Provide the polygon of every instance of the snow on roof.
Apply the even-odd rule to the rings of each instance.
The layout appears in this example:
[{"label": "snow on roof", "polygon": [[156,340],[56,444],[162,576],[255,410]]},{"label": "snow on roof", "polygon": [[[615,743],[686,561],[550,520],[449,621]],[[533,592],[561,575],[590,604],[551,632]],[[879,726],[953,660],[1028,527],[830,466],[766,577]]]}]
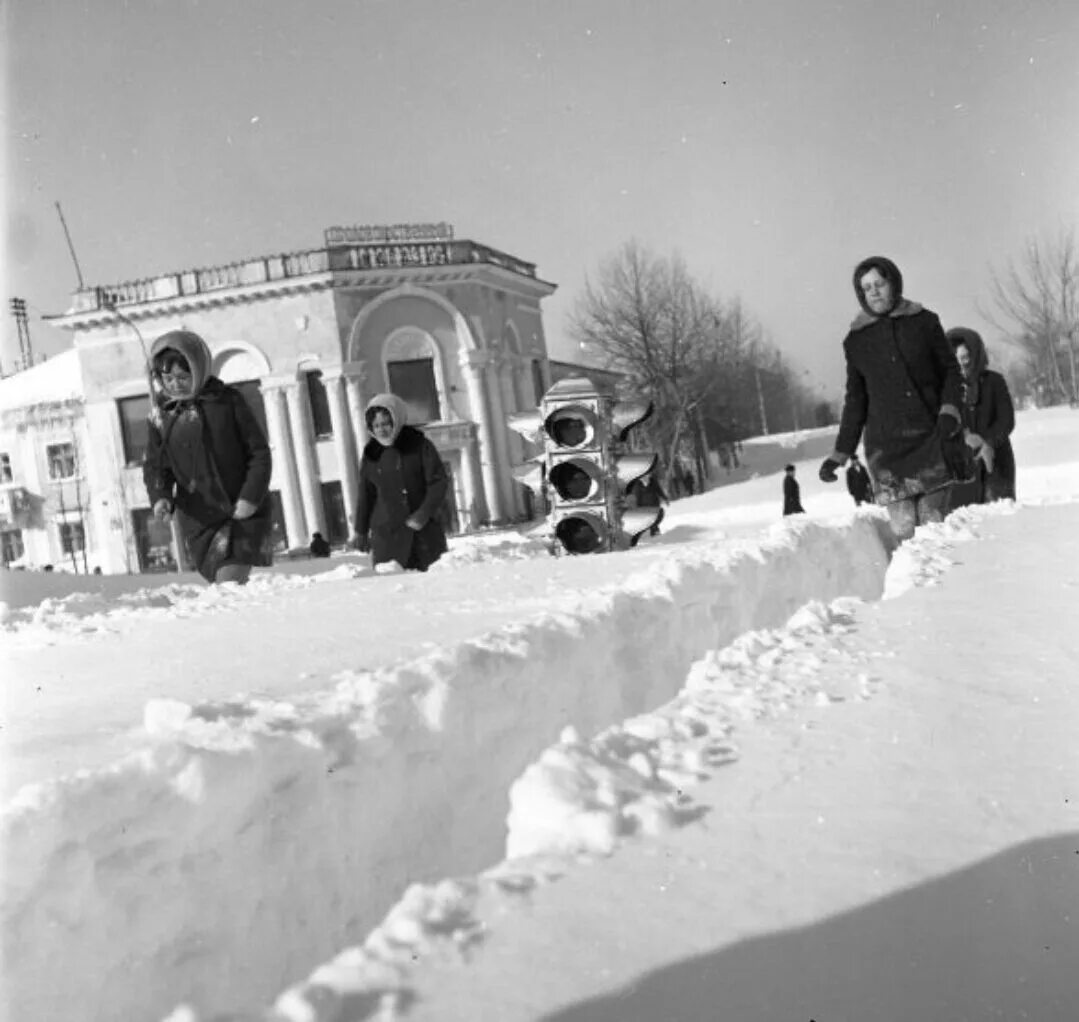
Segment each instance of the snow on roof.
[{"label": "snow on roof", "polygon": [[0,412],[28,407],[48,402],[57,402],[83,397],[83,386],[78,353],[75,349],[70,349],[16,374],[0,379]]}]

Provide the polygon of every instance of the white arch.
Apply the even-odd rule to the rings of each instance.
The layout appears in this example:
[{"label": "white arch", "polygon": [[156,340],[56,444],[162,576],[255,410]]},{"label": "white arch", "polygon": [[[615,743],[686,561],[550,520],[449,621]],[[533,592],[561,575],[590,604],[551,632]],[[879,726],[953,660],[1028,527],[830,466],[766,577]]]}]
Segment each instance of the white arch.
[{"label": "white arch", "polygon": [[510,320],[506,320],[503,327],[502,335],[503,347],[518,355],[522,354],[520,335],[514,323]]},{"label": "white arch", "polygon": [[442,350],[436,339],[423,329],[410,325],[402,325],[389,333],[383,343],[381,353],[381,364],[384,380],[389,381],[389,366],[391,362],[432,357],[434,377],[440,407],[440,421],[446,421],[453,410],[449,400],[450,393]]},{"label": "white arch", "polygon": [[271,365],[267,357],[260,348],[249,342],[238,340],[232,340],[211,347],[213,374],[219,376],[222,369],[232,356],[238,354],[249,360],[253,366],[257,370],[255,379],[271,374]]},{"label": "white arch", "polygon": [[449,315],[454,325],[455,333],[462,350],[478,350],[479,346],[465,317],[448,299],[434,291],[411,284],[403,284],[380,295],[362,308],[351,325],[346,349],[347,361],[351,362],[359,360],[359,353],[355,350],[358,340],[367,321],[373,313],[383,305],[400,298],[410,297],[422,299],[433,303]]}]

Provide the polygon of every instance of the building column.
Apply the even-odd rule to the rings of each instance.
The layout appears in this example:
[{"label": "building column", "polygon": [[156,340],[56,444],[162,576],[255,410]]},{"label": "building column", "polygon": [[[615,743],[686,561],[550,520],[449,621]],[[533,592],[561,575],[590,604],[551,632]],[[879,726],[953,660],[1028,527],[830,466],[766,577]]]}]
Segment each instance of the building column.
[{"label": "building column", "polygon": [[516,482],[512,474],[514,466],[524,461],[524,451],[523,438],[508,428],[508,417],[519,410],[518,401],[514,378],[515,367],[513,362],[508,361],[503,363],[498,376],[498,380],[503,407],[504,437],[507,455],[507,478],[510,489],[510,504],[518,516],[525,516],[526,506],[522,485]]},{"label": "building column", "polygon": [[460,450],[461,479],[462,495],[462,508],[467,517],[467,521],[462,523],[464,532],[473,531],[477,525],[477,510],[480,505],[479,496],[477,492],[477,463],[478,459],[475,435],[473,434]]},{"label": "building column", "polygon": [[500,360],[490,362],[486,373],[487,391],[491,405],[492,437],[496,454],[496,477],[500,490],[500,499],[504,518],[512,518],[516,513],[516,503],[511,484],[516,485],[511,474],[511,459],[509,449],[509,429],[507,423],[507,413],[503,402],[502,381],[502,365]]},{"label": "building column", "polygon": [[285,521],[286,541],[289,549],[307,545],[308,537],[300,493],[295,453],[293,449],[289,426],[284,383],[270,384],[263,380],[262,387],[266,412],[270,446],[273,453],[273,468],[272,483],[276,483],[280,493]]},{"label": "building column", "polygon": [[342,372],[345,381],[346,401],[350,416],[357,463],[362,459],[363,451],[368,439],[364,409],[365,400],[364,385],[366,376],[365,363],[361,362],[343,363]]},{"label": "building column", "polygon": [[461,366],[465,381],[471,413],[478,427],[478,436],[481,474],[483,482],[483,499],[480,512],[486,511],[488,521],[495,521],[503,517],[497,470],[497,454],[492,433],[491,414],[489,410],[484,382],[484,365],[487,357],[481,352],[461,351]]},{"label": "building column", "polygon": [[353,530],[358,481],[358,460],[352,424],[345,392],[345,379],[339,370],[328,370],[322,377],[327,390],[331,420],[343,494],[347,526],[350,534]]},{"label": "building column", "polygon": [[308,532],[320,531],[325,534],[326,529],[317,469],[314,454],[314,444],[309,403],[306,388],[300,380],[294,380],[285,390],[299,481],[299,488],[303,504]]}]

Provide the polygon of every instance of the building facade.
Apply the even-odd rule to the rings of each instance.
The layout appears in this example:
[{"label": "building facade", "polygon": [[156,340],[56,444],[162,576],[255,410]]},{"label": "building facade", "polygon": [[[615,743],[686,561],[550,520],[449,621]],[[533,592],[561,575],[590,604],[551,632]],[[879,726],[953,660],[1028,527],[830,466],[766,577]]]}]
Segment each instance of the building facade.
[{"label": "building facade", "polygon": [[397,394],[441,453],[452,482],[443,515],[451,533],[532,517],[532,495],[514,480],[511,467],[525,458],[520,438],[506,427],[507,415],[535,406],[551,382],[540,302],[556,288],[538,277],[535,266],[470,240],[456,240],[447,225],[400,225],[392,227],[330,228],[322,248],[77,291],[71,308],[52,323],[72,331],[81,382],[80,504],[88,562],[108,572],[156,570],[183,560],[183,550],[152,519],[141,476],[149,398],[146,353],[154,338],[174,328],[194,331],[208,341],[217,377],[241,389],[265,427],[275,459],[271,488],[278,550],[305,548],[315,530],[340,543],[351,534],[360,456],[367,437],[363,411],[373,395],[388,391]]}]

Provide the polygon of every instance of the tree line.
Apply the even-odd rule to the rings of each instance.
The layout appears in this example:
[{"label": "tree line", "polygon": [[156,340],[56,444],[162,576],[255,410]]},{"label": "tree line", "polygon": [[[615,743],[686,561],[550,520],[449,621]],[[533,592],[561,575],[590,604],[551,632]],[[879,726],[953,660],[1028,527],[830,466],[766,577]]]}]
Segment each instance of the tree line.
[{"label": "tree line", "polygon": [[632,240],[601,264],[596,277],[587,279],[569,318],[569,333],[587,355],[624,377],[627,392],[651,396],[656,410],[647,427],[650,445],[659,452],[665,479],[678,461],[703,461],[706,448],[723,450],[750,436],[828,425],[835,421],[834,407],[814,396],[803,371],[788,361],[737,296],[727,301],[708,291],[690,272],[679,255],[659,256]]},{"label": "tree line", "polygon": [[1061,231],[1054,239],[1030,239],[1022,254],[998,270],[991,270],[990,309],[982,314],[1003,332],[1004,340],[1013,348],[1013,356],[1006,370],[1013,395],[1020,403],[1046,406],[1067,403],[1074,407],[1079,406],[1079,250],[1074,227]]}]

